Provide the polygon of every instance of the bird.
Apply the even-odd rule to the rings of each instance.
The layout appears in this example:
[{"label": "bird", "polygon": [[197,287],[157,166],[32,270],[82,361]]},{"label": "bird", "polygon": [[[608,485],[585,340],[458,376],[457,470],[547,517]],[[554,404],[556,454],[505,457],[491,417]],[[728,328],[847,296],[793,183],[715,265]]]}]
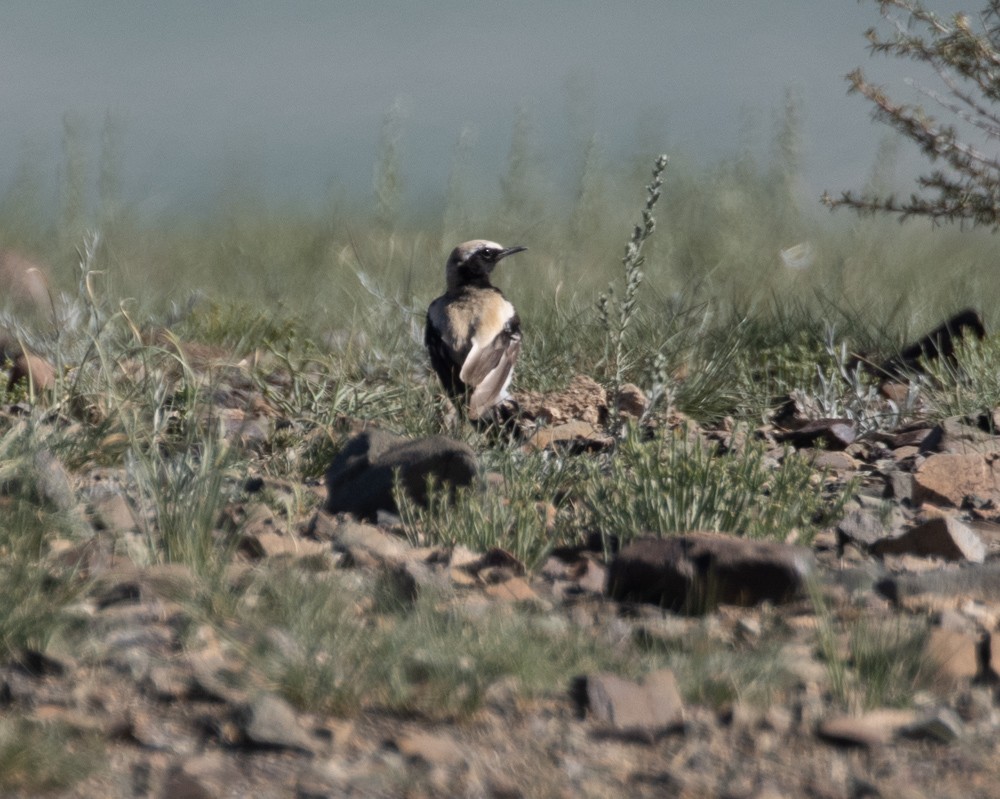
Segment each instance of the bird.
[{"label": "bird", "polygon": [[477,239],[459,244],[451,253],[446,264],[446,292],[432,302],[428,308],[425,332],[425,344],[433,367],[448,395],[464,407],[470,420],[477,421],[489,417],[494,408],[509,399],[508,389],[521,345],[520,319],[514,307],[490,281],[491,272],[504,258],[527,249],[523,246],[504,247],[492,241]]}]

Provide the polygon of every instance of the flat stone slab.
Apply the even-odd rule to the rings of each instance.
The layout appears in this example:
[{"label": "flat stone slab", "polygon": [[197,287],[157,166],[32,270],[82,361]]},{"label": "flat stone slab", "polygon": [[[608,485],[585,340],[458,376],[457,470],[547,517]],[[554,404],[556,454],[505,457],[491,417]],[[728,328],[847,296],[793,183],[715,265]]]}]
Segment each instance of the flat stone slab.
[{"label": "flat stone slab", "polygon": [[818,725],[817,732],[820,738],[836,744],[872,748],[890,743],[905,729],[916,722],[919,717],[916,711],[907,709],[880,709],[858,716],[837,716],[826,719]]},{"label": "flat stone slab", "polygon": [[627,680],[613,674],[599,674],[586,677],[586,702],[591,716],[598,725],[615,732],[627,735],[654,736],[681,726],[684,720],[683,704],[673,672],[667,668],[650,673],[641,683]]}]

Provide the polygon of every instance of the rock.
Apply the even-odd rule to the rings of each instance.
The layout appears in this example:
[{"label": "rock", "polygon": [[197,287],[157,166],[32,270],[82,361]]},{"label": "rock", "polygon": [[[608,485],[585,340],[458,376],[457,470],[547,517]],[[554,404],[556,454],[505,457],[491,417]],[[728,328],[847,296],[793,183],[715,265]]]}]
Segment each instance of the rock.
[{"label": "rock", "polygon": [[938,452],[948,454],[990,453],[1000,451],[1000,439],[995,436],[992,429],[992,419],[983,418],[979,419],[966,417],[949,417],[938,425],[941,432],[941,437],[937,447]]},{"label": "rock", "polygon": [[905,737],[915,739],[925,739],[943,743],[951,743],[960,737],[963,732],[963,725],[961,720],[955,712],[948,708],[943,707],[903,728],[900,733]]},{"label": "rock", "polygon": [[620,387],[617,402],[617,411],[624,417],[636,419],[641,419],[649,407],[649,401],[642,389],[631,383],[626,383]]},{"label": "rock", "polygon": [[872,543],[869,549],[871,553],[876,555],[899,554],[908,554],[937,557],[947,560],[954,560],[980,563],[984,562],[986,551],[985,546],[973,530],[954,517],[932,519],[897,537],[881,539]]},{"label": "rock", "polygon": [[44,264],[12,249],[2,249],[0,255],[0,300],[6,308],[20,315],[25,315],[30,318],[49,321],[53,318],[53,307],[50,289],[49,268]]},{"label": "rock", "polygon": [[684,709],[673,672],[668,669],[662,669],[648,675],[641,683],[632,682],[612,674],[598,674],[585,677],[584,706],[598,725],[623,735],[654,738],[659,735],[682,726],[684,722]]},{"label": "rock", "polygon": [[1000,459],[995,455],[986,455],[978,453],[962,454],[934,454],[928,457],[914,473],[913,502],[919,504],[926,501],[960,507],[966,497],[980,497],[1000,504]]},{"label": "rock", "polygon": [[886,474],[886,481],[890,496],[895,499],[902,502],[912,503],[915,483],[914,477],[912,473],[897,468],[890,471]]},{"label": "rock", "polygon": [[935,668],[938,676],[949,682],[974,679],[979,673],[979,641],[973,635],[956,630],[936,627],[931,629],[924,647],[923,655]]},{"label": "rock", "polygon": [[989,640],[987,655],[987,666],[990,678],[994,680],[1000,679],[1000,635],[992,634]]},{"label": "rock", "polygon": [[838,472],[852,472],[857,469],[859,465],[859,461],[848,453],[844,451],[830,451],[821,449],[812,451],[810,457],[813,468],[819,470],[828,470]]},{"label": "rock", "polygon": [[158,795],[160,799],[212,799],[229,794],[231,787],[239,775],[237,769],[218,752],[191,757],[176,765],[168,771]]},{"label": "rock", "polygon": [[295,712],[287,702],[272,694],[263,694],[239,710],[237,722],[247,743],[262,747],[292,750],[310,754],[314,751],[314,746],[311,738],[300,725]]},{"label": "rock", "polygon": [[346,520],[338,522],[320,511],[314,519],[310,529],[317,537],[331,542],[335,551],[345,553],[350,560],[347,565],[393,565],[402,563],[412,557],[413,551],[407,542],[373,525]]},{"label": "rock", "polygon": [[404,734],[396,737],[391,743],[403,756],[412,761],[418,761],[433,766],[453,767],[462,765],[465,761],[465,755],[456,740],[450,736],[442,734],[436,734],[424,731],[417,731]]},{"label": "rock", "polygon": [[535,602],[539,600],[538,596],[523,577],[512,577],[505,581],[487,585],[484,590],[487,596],[492,598],[510,602]]},{"label": "rock", "polygon": [[855,423],[849,419],[828,418],[809,421],[792,430],[775,432],[775,439],[780,442],[787,442],[798,448],[814,447],[820,444],[828,450],[843,450],[853,442],[857,436],[857,429]]},{"label": "rock", "polygon": [[848,541],[863,545],[867,547],[884,538],[886,530],[885,526],[875,513],[864,508],[856,508],[847,512],[837,525],[838,541],[842,545]]},{"label": "rock", "polygon": [[575,420],[553,427],[542,427],[535,431],[524,445],[526,451],[538,451],[557,448],[565,450],[575,454],[605,450],[613,446],[613,438],[599,428],[589,422]]},{"label": "rock", "polygon": [[241,537],[239,549],[253,559],[282,557],[301,558],[313,558],[320,559],[329,555],[331,550],[328,544],[291,535],[285,535],[275,532],[261,532],[256,534],[246,533]]},{"label": "rock", "polygon": [[894,449],[899,449],[905,447],[915,447],[919,453],[927,453],[936,451],[941,441],[945,430],[939,425],[932,427],[925,426],[905,428],[896,431],[890,438],[890,446]]},{"label": "rock", "polygon": [[916,574],[901,574],[885,577],[876,586],[876,590],[884,596],[897,603],[908,597],[924,594],[939,594],[949,596],[961,596],[985,602],[1000,602],[1000,563],[991,561],[981,564],[974,564],[958,568],[943,568]]},{"label": "rock", "polygon": [[671,610],[692,613],[702,613],[721,603],[750,606],[766,600],[777,603],[787,601],[803,593],[806,580],[813,570],[813,555],[807,548],[777,542],[749,540],[721,534],[693,533],[669,538],[643,538],[630,543],[615,557],[609,568],[606,592],[612,599],[650,602]]},{"label": "rock", "polygon": [[821,721],[817,729],[817,734],[823,739],[836,744],[859,746],[870,748],[891,743],[901,731],[918,719],[916,711],[905,709],[880,709],[858,716],[838,716]]},{"label": "rock", "polygon": [[478,460],[472,449],[463,443],[441,436],[410,440],[379,430],[369,430],[351,439],[326,471],[327,500],[323,508],[330,513],[347,512],[364,519],[374,519],[380,510],[398,513],[393,492],[395,476],[398,472],[399,483],[413,501],[426,507],[428,479],[452,489],[471,485],[478,473]]},{"label": "rock", "polygon": [[523,418],[543,422],[550,426],[556,426],[572,421],[582,421],[596,426],[606,423],[608,414],[608,402],[606,390],[592,378],[582,375],[576,375],[565,390],[544,394],[533,392],[519,392],[514,395]]},{"label": "rock", "polygon": [[24,350],[11,357],[11,366],[8,384],[8,391],[23,380],[30,391],[37,393],[44,392],[50,392],[55,388],[56,378],[55,368],[45,359],[40,356]]},{"label": "rock", "polygon": [[417,560],[410,559],[399,563],[383,566],[378,577],[376,595],[384,602],[392,602],[401,606],[412,605],[422,592],[430,590],[442,593],[448,588],[448,580],[446,575]]},{"label": "rock", "polygon": [[93,525],[97,530],[106,530],[112,533],[135,532],[139,530],[138,522],[135,514],[123,493],[110,491],[92,497],[88,505]]}]

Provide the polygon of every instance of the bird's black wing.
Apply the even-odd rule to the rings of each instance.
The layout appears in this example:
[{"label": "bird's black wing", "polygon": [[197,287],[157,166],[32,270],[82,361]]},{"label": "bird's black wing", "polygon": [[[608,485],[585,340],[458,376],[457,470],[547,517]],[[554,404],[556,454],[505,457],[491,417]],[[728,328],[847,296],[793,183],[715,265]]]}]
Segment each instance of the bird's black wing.
[{"label": "bird's black wing", "polygon": [[433,325],[429,315],[425,327],[425,345],[430,356],[431,364],[448,394],[453,397],[463,397],[467,389],[459,376],[460,368],[452,359],[448,348],[445,344],[439,330]]}]

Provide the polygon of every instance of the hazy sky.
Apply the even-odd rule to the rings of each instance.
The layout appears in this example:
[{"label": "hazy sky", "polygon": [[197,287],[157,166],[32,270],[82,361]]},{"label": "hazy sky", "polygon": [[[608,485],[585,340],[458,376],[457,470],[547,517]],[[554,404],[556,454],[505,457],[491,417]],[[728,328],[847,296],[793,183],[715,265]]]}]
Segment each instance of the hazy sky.
[{"label": "hazy sky", "polygon": [[[897,80],[913,67],[868,55],[863,33],[879,19],[875,3],[838,0],[495,0],[487,5],[456,0],[379,0],[331,2],[240,0],[0,0],[0,194],[6,189],[23,154],[34,153],[53,176],[58,165],[63,114],[71,111],[86,120],[96,163],[100,125],[109,110],[123,125],[127,197],[154,207],[175,207],[217,189],[235,174],[244,174],[279,198],[320,199],[332,180],[347,190],[369,190],[383,115],[397,101],[405,113],[402,163],[410,199],[443,195],[458,133],[468,126],[475,136],[476,180],[492,191],[503,168],[518,107],[530,110],[542,157],[558,164],[571,117],[598,132],[608,157],[661,150],[706,163],[737,148],[742,112],[759,113],[765,141],[787,88],[797,89],[803,99],[805,175],[810,192],[858,186],[865,179],[884,128],[871,123],[865,100],[846,96],[845,74],[859,64],[881,81]],[[964,5],[952,0],[932,5],[954,9]]]}]

